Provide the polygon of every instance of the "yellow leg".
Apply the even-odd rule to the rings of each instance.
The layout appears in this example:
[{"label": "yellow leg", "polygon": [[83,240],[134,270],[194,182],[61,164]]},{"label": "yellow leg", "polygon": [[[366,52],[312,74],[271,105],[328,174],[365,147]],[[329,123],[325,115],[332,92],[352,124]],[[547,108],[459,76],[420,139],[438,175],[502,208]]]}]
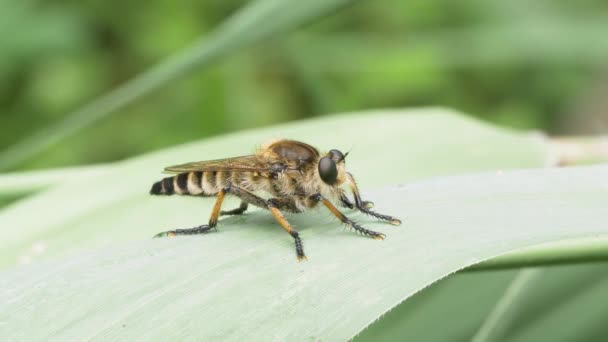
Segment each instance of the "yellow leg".
[{"label": "yellow leg", "polygon": [[212,210],[208,225],[202,225],[197,227],[185,229],[179,229],[162,232],[155,235],[154,237],[173,237],[179,235],[191,235],[208,233],[212,229],[216,229],[218,218],[220,214],[221,205],[222,205],[226,193],[227,192],[223,189],[218,192],[216,201]]},{"label": "yellow leg", "polygon": [[360,226],[360,225],[351,220],[347,217],[337,208],[328,200],[320,196],[320,201],[329,209],[331,213],[344,223],[348,225],[348,226],[365,235],[367,235],[375,239],[384,239],[385,235],[384,234],[369,230]]},{"label": "yellow leg", "polygon": [[295,242],[297,257],[298,262],[304,260],[308,260],[303,251],[303,247],[302,242],[297,231],[296,232],[289,223],[284,217],[280,211],[280,210],[270,204],[269,204],[268,208],[271,213],[275,219],[281,226],[285,230],[294,238]]}]

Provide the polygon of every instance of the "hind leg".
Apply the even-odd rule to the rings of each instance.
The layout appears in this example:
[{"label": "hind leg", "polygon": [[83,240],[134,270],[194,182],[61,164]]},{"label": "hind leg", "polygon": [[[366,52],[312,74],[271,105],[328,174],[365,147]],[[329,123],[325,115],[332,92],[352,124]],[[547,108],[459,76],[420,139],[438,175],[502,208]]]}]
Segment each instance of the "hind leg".
[{"label": "hind leg", "polygon": [[224,188],[218,192],[216,201],[211,214],[208,224],[186,229],[179,229],[167,231],[159,233],[154,236],[155,238],[162,237],[170,237],[180,235],[189,235],[202,234],[207,233],[216,227],[222,203],[228,188]]}]

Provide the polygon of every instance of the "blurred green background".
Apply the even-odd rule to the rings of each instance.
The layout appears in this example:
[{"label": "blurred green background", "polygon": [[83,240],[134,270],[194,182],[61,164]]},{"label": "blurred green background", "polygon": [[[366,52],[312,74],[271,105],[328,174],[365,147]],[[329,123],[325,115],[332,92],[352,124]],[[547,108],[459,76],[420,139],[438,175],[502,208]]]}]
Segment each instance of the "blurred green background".
[{"label": "blurred green background", "polygon": [[[340,112],[374,108],[425,106],[447,106],[503,126],[547,131],[553,134],[585,134],[604,133],[608,127],[608,2],[599,0],[571,1],[516,1],[359,0],[288,34],[283,34],[236,52],[167,85],[131,105],[70,136],[10,169],[16,170],[106,162],[121,159],[155,149],[237,130]],[[217,26],[249,2],[240,0],[204,1],[85,1],[65,0],[43,1],[0,0],[0,151],[59,121],[66,115],[210,34]]]}]

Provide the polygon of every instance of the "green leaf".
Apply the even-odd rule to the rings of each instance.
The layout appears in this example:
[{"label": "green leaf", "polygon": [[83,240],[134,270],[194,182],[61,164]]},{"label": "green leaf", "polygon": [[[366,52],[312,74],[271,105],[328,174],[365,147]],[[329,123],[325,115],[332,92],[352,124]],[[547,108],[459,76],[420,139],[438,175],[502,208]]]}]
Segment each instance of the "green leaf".
[{"label": "green leaf", "polygon": [[[606,167],[506,171],[513,168],[543,166],[551,159],[544,141],[538,137],[498,129],[440,110],[416,110],[344,115],[229,135],[156,153],[111,166],[97,177],[66,179],[49,189],[0,210],[2,264],[53,258],[0,272],[0,301],[5,304],[0,315],[0,335],[17,340],[48,339],[198,339],[299,339],[340,340],[351,338],[406,298],[463,267],[521,248],[559,240],[586,238],[607,233],[605,204],[607,199]],[[351,149],[347,166],[358,179],[366,198],[375,201],[377,210],[405,219],[400,228],[383,224],[351,211],[346,214],[370,228],[387,234],[385,241],[374,241],[345,230],[323,209],[288,218],[300,232],[310,261],[296,264],[292,241],[264,211],[256,210],[244,216],[223,219],[218,233],[182,238],[153,240],[148,237],[166,228],[194,226],[206,221],[213,200],[182,197],[148,197],[149,184],[161,176],[155,173],[165,165],[193,160],[236,155],[268,138],[281,136],[304,140],[323,148]],[[492,171],[484,174],[413,181],[424,177],[469,172],[477,170]]]},{"label": "green leaf", "polygon": [[[209,159],[246,154],[271,137],[288,137],[309,142],[320,148],[350,150],[349,170],[354,173],[363,191],[372,187],[398,183],[430,176],[469,172],[480,170],[499,170],[511,168],[542,166],[550,159],[548,146],[538,137],[490,127],[480,122],[460,116],[445,110],[428,109],[411,111],[379,111],[330,117],[261,129],[215,138],[154,153],[125,162],[85,169],[80,171],[68,170],[54,172],[15,174],[0,177],[0,193],[14,193],[21,189],[27,190],[28,180],[32,180],[31,190],[42,187],[46,184],[56,184],[48,190],[17,203],[0,212],[0,227],[20,227],[3,232],[3,238],[0,242],[0,265],[8,265],[35,257],[30,251],[37,242],[45,245],[44,257],[95,246],[102,246],[110,242],[140,239],[156,232],[142,226],[142,216],[133,214],[131,206],[145,202],[163,217],[167,226],[186,226],[204,222],[213,203],[208,200],[194,201],[190,198],[150,198],[147,194],[151,183],[164,176],[159,173],[163,167],[188,161]],[[109,220],[123,220],[123,226],[105,221]],[[189,217],[179,213],[199,213]]]},{"label": "green leaf", "polygon": [[543,273],[540,269],[524,269],[519,272],[494,308],[480,327],[477,332],[471,340],[473,342],[495,341],[500,340],[511,323],[516,316],[516,310],[522,306],[525,298],[526,291],[532,283],[538,280]]},{"label": "green leaf", "polygon": [[42,190],[61,183],[67,179],[86,178],[93,178],[103,174],[111,168],[108,166],[90,166],[86,167],[79,167],[60,169],[55,169],[39,171],[33,171],[9,173],[0,175],[0,194],[5,195],[20,195],[27,194]]},{"label": "green leaf", "polygon": [[[509,270],[474,273],[459,273],[441,281],[418,293],[392,310],[356,337],[355,341],[380,340],[384,341],[399,340],[441,341],[456,340],[471,340],[498,305],[503,298],[508,295],[508,290],[516,280],[517,271]],[[604,325],[593,327],[598,321],[603,321],[607,313],[604,299],[607,294],[607,287],[600,291],[596,289],[608,275],[608,264],[604,262],[541,268],[542,274],[529,283],[521,293],[522,299],[511,302],[509,310],[515,313],[501,316],[499,325],[508,325],[501,330],[503,335],[493,340],[544,341],[602,340],[600,338],[581,338],[584,336],[605,335],[608,331]],[[428,329],[429,326],[440,322],[441,329]],[[501,335],[499,331],[492,331],[495,335]],[[586,298],[595,298],[594,302]],[[567,329],[568,333],[564,333],[563,329]]]}]

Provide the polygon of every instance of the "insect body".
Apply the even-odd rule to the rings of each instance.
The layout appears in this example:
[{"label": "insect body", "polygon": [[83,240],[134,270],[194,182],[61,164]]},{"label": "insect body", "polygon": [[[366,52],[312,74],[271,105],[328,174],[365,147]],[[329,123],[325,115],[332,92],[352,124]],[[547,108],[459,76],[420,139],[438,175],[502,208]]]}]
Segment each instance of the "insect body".
[{"label": "insect body", "polygon": [[[394,217],[377,213],[370,209],[374,204],[361,199],[354,177],[345,170],[345,160],[346,154],[334,149],[323,155],[310,145],[292,140],[274,140],[264,145],[253,155],[231,158],[190,163],[168,167],[164,171],[178,174],[153,184],[150,193],[156,195],[170,195],[174,194],[200,196],[215,196],[216,200],[208,224],[188,229],[177,229],[159,233],[155,237],[198,234],[207,233],[216,227],[219,216],[242,214],[251,205],[269,210],[276,220],[294,239],[298,261],[306,258],[301,240],[298,234],[284,217],[282,212],[300,213],[321,203],[334,215],[345,224],[359,232],[375,239],[384,239],[384,234],[366,229],[345,216],[333,203],[337,203],[351,209],[355,208],[364,213],[395,225],[400,225],[401,221]],[[238,208],[226,211],[221,210],[223,199],[228,194],[239,197],[242,201]],[[349,186],[354,198],[354,203],[349,199],[343,186]],[[260,197],[262,193],[270,196]]]}]

